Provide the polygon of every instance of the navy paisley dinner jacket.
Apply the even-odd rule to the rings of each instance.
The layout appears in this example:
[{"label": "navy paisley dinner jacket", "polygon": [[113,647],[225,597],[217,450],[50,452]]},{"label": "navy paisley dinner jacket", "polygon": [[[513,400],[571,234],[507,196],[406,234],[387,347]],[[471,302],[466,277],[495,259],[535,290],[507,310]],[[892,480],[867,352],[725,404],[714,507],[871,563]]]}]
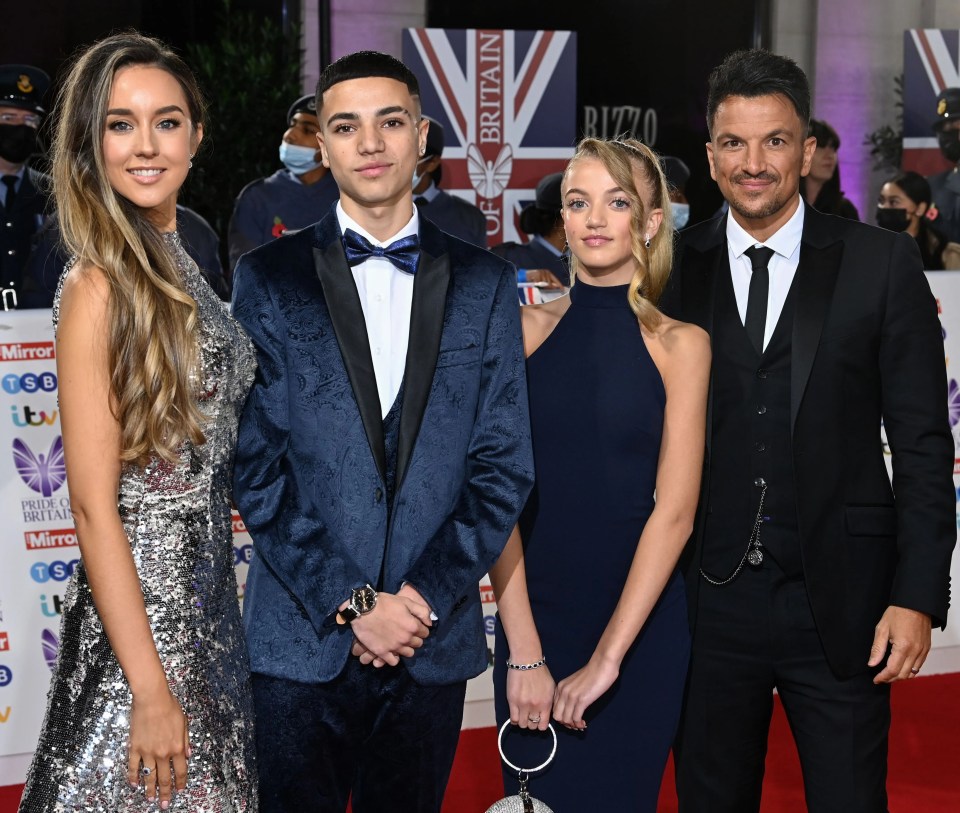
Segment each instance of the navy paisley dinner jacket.
[{"label": "navy paisley dinner jacket", "polygon": [[482,672],[488,663],[477,582],[499,556],[532,485],[533,469],[522,340],[513,266],[489,253],[444,233],[424,218],[420,219],[421,256],[414,287],[397,454],[396,487],[391,511],[386,496],[383,422],[361,304],[341,242],[337,219],[333,210],[317,224],[256,249],[242,257],[235,272],[234,313],[255,342],[260,367],[240,423],[235,469],[235,500],[255,543],[246,589],[244,615],[253,671],[303,682],[326,682],[339,674],[350,654],[351,628],[335,624],[334,613],[353,588],[369,583],[395,593],[405,581],[417,588],[439,617],[421,651],[403,662],[417,682],[427,685],[453,684]]}]

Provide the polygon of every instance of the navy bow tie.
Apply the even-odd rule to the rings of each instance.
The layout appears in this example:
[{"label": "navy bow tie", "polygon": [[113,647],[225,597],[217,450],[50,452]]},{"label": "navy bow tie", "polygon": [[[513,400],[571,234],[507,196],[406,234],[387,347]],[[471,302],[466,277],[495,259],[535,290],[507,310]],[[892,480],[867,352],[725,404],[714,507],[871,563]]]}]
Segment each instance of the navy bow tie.
[{"label": "navy bow tie", "polygon": [[351,267],[361,263],[373,257],[379,257],[387,260],[400,270],[411,275],[416,273],[419,259],[419,237],[415,234],[400,239],[385,247],[375,246],[361,235],[350,229],[346,229],[343,235],[343,242],[348,262]]}]

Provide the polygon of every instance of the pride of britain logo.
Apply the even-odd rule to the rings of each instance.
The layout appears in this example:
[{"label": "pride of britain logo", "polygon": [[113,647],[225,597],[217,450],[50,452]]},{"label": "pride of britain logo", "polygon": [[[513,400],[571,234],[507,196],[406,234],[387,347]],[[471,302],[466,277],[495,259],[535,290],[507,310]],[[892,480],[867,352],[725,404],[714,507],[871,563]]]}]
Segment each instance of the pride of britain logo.
[{"label": "pride of britain logo", "polygon": [[66,471],[63,450],[62,436],[57,435],[46,453],[36,452],[22,440],[18,438],[13,440],[13,457],[16,469],[21,479],[29,488],[45,497],[49,497],[63,485],[66,479]]}]

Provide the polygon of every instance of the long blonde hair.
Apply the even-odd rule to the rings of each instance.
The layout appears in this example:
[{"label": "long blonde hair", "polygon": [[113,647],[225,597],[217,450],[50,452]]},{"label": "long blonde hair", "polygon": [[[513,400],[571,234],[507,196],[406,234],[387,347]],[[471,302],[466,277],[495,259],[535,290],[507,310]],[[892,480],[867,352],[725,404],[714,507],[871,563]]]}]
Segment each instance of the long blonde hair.
[{"label": "long blonde hair", "polygon": [[111,373],[111,409],[121,428],[121,461],[145,464],[153,453],[173,463],[178,459],[178,448],[185,439],[197,444],[204,443],[203,418],[195,403],[196,382],[192,381],[198,362],[196,301],[185,291],[179,270],[157,228],[149,222],[145,212],[111,188],[103,155],[103,136],[113,81],[118,69],[132,65],[154,66],[170,73],[183,88],[193,128],[202,127],[204,104],[192,74],[180,58],[156,40],[134,33],[123,33],[101,40],[84,51],[73,65],[58,97],[58,115],[52,145],[53,190],[63,241],[79,265],[101,268],[109,287],[109,321],[108,354]]},{"label": "long blonde hair", "polygon": [[[598,159],[623,192],[629,197],[631,206],[631,240],[635,269],[628,290],[628,302],[643,327],[652,331],[660,325],[662,317],[657,305],[671,272],[673,257],[673,225],[668,186],[659,157],[649,147],[634,139],[612,140],[585,138],[579,144],[566,172],[579,160],[589,158]],[[644,228],[649,214],[636,184],[637,175],[650,187],[651,208],[663,210],[663,219],[657,233],[651,238],[649,249],[645,244]],[[579,262],[573,254],[570,259],[571,273],[576,276]]]}]

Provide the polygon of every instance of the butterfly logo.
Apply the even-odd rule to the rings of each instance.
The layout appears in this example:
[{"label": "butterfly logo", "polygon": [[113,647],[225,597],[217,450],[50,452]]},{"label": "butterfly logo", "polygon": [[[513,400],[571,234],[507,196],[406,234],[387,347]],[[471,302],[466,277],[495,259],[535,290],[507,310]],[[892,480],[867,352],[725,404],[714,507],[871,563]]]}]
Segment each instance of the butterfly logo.
[{"label": "butterfly logo", "polygon": [[44,629],[41,636],[41,641],[42,649],[45,661],[51,671],[53,671],[57,660],[59,648],[59,639],[50,629]]},{"label": "butterfly logo", "polygon": [[25,484],[33,490],[40,493],[45,497],[49,497],[62,486],[66,479],[66,471],[63,451],[62,436],[57,436],[51,445],[48,454],[35,454],[31,448],[20,439],[13,439],[13,457],[18,473]]},{"label": "butterfly logo", "polygon": [[952,428],[960,422],[960,386],[956,380],[951,378],[949,382],[948,395],[948,403],[949,421]]},{"label": "butterfly logo", "polygon": [[467,149],[467,166],[470,180],[478,195],[484,198],[492,199],[500,196],[509,183],[512,172],[512,164],[513,160],[512,147],[508,144],[503,145],[495,161],[485,161],[476,144],[471,143]]}]

